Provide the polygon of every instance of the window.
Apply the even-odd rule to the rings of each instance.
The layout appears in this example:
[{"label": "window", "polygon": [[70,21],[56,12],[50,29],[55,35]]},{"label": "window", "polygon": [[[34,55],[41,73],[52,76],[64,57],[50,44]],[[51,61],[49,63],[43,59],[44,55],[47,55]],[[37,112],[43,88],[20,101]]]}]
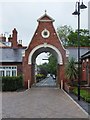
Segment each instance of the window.
[{"label": "window", "polygon": [[16,76],[16,70],[12,70],[12,76]]},{"label": "window", "polygon": [[5,73],[2,69],[0,72],[0,76],[5,76]]},{"label": "window", "polygon": [[6,76],[10,76],[10,71],[8,71],[10,70],[6,71]]},{"label": "window", "polygon": [[17,66],[0,66],[0,76],[17,76]]},{"label": "window", "polygon": [[12,67],[12,69],[16,69],[16,67]]}]

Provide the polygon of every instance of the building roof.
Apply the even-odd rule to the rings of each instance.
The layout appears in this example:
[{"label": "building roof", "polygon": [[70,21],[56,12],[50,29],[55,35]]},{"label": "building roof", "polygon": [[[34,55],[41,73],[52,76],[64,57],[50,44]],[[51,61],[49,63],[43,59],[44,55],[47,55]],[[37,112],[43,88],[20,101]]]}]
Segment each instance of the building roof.
[{"label": "building roof", "polygon": [[90,58],[90,49],[89,51],[82,55],[81,57],[82,59],[89,58]]},{"label": "building roof", "polygon": [[[2,47],[4,48],[0,48],[0,62],[7,62],[5,63],[10,62],[22,62],[22,52],[25,51],[26,47],[14,49],[9,47]],[[76,47],[69,47],[65,49],[68,50],[69,54],[69,58],[73,57],[74,58],[75,58],[77,62],[78,58],[78,48]],[[81,47],[80,50],[80,56],[82,57],[86,57],[88,54],[90,57],[90,47]]]},{"label": "building roof", "polygon": [[16,49],[10,48],[0,48],[0,62],[7,62],[5,63],[10,62],[22,62],[22,52],[26,49],[24,48],[20,48]]},{"label": "building roof", "polygon": [[0,47],[6,47],[6,45],[1,42],[0,43]]},{"label": "building roof", "polygon": [[[67,47],[69,48],[65,48],[68,50],[69,54],[69,58],[74,57],[72,58],[76,59],[77,62],[78,58],[78,48],[76,47]],[[80,56],[81,56],[87,52],[90,51],[90,47],[81,47],[80,50]]]},{"label": "building roof", "polygon": [[47,21],[45,22],[49,21],[47,22],[51,21],[54,22],[54,19],[52,18],[48,15],[46,14],[48,13],[44,12],[46,13],[37,20],[39,23],[39,21],[43,22]]}]

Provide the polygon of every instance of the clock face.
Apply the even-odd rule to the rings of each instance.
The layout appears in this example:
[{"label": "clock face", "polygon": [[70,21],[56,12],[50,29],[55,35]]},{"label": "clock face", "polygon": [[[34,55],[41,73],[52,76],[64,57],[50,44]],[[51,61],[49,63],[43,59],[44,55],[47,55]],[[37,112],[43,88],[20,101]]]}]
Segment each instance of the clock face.
[{"label": "clock face", "polygon": [[48,38],[50,36],[50,32],[46,29],[44,29],[41,33],[42,37],[44,38]]}]

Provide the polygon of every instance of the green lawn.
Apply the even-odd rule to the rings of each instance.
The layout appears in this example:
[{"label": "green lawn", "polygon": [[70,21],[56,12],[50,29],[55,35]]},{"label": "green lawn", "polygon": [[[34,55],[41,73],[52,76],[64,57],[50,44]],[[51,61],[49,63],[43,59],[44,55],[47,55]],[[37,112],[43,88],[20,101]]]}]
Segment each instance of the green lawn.
[{"label": "green lawn", "polygon": [[[80,92],[81,99],[82,97],[85,101],[90,103],[90,92],[87,90],[85,90],[81,89]],[[77,95],[78,93],[78,91],[76,87],[73,91],[73,93]]]}]

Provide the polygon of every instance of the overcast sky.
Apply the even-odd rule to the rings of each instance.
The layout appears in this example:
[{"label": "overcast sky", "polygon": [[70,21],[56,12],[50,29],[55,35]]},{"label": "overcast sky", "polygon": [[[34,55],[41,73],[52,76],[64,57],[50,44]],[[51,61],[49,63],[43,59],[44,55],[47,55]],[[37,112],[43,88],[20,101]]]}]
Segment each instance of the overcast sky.
[{"label": "overcast sky", "polygon": [[[6,36],[8,36],[14,28],[16,28],[18,32],[18,39],[24,40],[23,41],[23,45],[28,45],[31,40],[32,37],[36,29],[37,25],[37,19],[42,16],[45,12],[43,11],[47,10],[47,14],[51,16],[55,20],[54,24],[55,28],[62,25],[68,25],[72,26],[73,29],[77,29],[77,17],[72,15],[72,11],[73,13],[75,9],[75,4],[76,0],[62,0],[65,2],[63,2],[59,0],[37,0],[39,2],[36,2],[36,0],[32,0],[33,1],[27,0],[23,0],[25,1],[20,0],[16,0],[12,2],[7,0],[7,2],[4,0],[0,0],[1,4],[0,2],[0,23],[3,23],[1,24],[0,25],[0,33],[6,33]],[[81,11],[81,28],[89,29],[88,28],[88,9],[84,9],[86,10]],[[88,5],[88,1],[90,0],[84,0],[85,5],[89,6]]]}]

